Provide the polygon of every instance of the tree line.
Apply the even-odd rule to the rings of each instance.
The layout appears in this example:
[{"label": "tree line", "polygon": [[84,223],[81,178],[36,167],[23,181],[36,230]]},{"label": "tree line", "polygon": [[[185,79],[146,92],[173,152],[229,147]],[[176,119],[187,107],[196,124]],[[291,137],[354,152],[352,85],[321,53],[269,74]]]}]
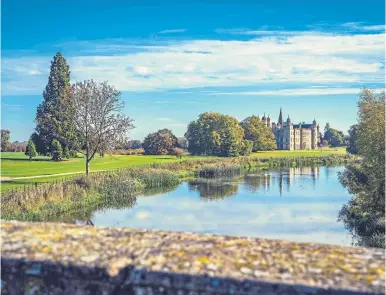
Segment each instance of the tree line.
[{"label": "tree line", "polygon": [[[170,130],[164,129],[148,134],[142,142],[136,140],[128,141],[129,131],[134,128],[133,121],[123,113],[124,103],[120,98],[120,92],[106,82],[97,82],[90,80],[74,84],[70,83],[70,69],[65,58],[58,52],[51,63],[50,72],[47,84],[43,93],[43,101],[37,108],[35,120],[35,129],[28,142],[23,144],[22,150],[30,159],[38,155],[52,156],[52,160],[60,161],[66,158],[74,157],[79,153],[84,154],[86,159],[86,171],[88,172],[89,163],[98,152],[103,156],[106,151],[113,149],[134,149],[143,148],[145,153],[158,155],[171,154],[179,156],[186,150],[194,155],[231,156],[248,155],[253,152],[271,150],[276,149],[275,137],[271,129],[257,116],[252,115],[239,122],[236,118],[218,113],[205,112],[199,115],[198,119],[189,123],[184,137],[177,138]],[[342,132],[332,128],[327,124],[321,142],[326,145],[341,146],[347,141]],[[6,151],[9,146],[10,131],[2,129],[1,144],[1,150]]]}]

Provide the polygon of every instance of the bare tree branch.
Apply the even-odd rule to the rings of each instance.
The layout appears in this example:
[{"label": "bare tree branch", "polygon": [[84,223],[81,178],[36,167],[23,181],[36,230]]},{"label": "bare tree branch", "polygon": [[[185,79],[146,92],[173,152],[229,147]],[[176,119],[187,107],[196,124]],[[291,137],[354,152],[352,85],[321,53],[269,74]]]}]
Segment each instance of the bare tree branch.
[{"label": "bare tree branch", "polygon": [[76,127],[82,141],[80,152],[86,155],[86,175],[89,171],[89,162],[93,159],[95,155],[102,147],[106,149],[128,138],[129,131],[134,128],[132,119],[124,115],[123,111],[125,104],[120,99],[120,92],[106,82],[98,83],[92,80],[74,84],[65,94],[70,95],[74,102],[75,114],[75,121]]}]

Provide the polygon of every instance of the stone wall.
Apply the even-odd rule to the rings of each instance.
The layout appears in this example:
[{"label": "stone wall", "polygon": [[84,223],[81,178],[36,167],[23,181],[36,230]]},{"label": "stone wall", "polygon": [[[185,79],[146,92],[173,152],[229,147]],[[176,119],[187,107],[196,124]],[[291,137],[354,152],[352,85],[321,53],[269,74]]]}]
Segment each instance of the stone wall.
[{"label": "stone wall", "polygon": [[188,233],[111,228],[45,223],[23,223],[2,221],[2,246],[2,294],[140,294],[144,295],[157,294],[214,294],[383,294],[385,287],[385,256],[383,250],[325,245],[250,238],[239,238]]}]

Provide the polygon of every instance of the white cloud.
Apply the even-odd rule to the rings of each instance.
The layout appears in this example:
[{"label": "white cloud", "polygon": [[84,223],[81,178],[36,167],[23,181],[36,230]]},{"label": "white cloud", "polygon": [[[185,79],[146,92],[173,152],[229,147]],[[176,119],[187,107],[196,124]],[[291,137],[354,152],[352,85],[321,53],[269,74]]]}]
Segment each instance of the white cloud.
[{"label": "white cloud", "polygon": [[134,69],[134,70],[137,74],[144,75],[148,75],[150,73],[150,69],[148,67],[142,66],[136,66]]},{"label": "white cloud", "polygon": [[[109,42],[82,42],[82,46],[90,47],[89,53],[95,48],[94,55],[67,56],[67,60],[71,69],[72,81],[82,81],[88,79],[103,81],[107,80],[121,91],[150,91],[180,89],[201,87],[258,86],[276,83],[283,85],[294,83],[305,85],[323,84],[327,86],[338,83],[348,88],[355,83],[371,84],[384,82],[384,51],[385,43],[383,34],[328,34],[309,31],[292,34],[283,30],[287,35],[256,36],[248,41],[232,40],[225,41],[211,40],[160,41],[150,44],[135,45],[116,40]],[[41,94],[47,82],[50,61],[52,57],[27,57],[17,58],[3,57],[3,94]]]},{"label": "white cloud", "polygon": [[[300,96],[305,95],[309,96],[316,95],[325,95],[348,94],[357,94],[362,90],[358,88],[295,88],[293,89],[287,89],[264,91],[246,91],[224,92],[220,92],[210,93],[207,95],[251,95],[256,96],[260,95],[271,96],[273,95],[278,96]],[[376,92],[380,92],[385,89],[372,89]]]},{"label": "white cloud", "polygon": [[170,29],[168,30],[163,30],[158,33],[163,34],[169,34],[178,33],[182,33],[187,31],[187,29]]},{"label": "white cloud", "polygon": [[342,24],[342,28],[343,27],[354,30],[361,31],[385,31],[385,25],[366,25],[361,22],[350,22]]}]

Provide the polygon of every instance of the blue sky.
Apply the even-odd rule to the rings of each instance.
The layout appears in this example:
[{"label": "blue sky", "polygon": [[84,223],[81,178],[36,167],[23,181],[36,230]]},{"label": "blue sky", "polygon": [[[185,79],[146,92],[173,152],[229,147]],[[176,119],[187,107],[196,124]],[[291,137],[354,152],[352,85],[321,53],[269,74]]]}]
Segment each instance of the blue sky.
[{"label": "blue sky", "polygon": [[384,1],[339,1],[187,1],[65,1],[36,1],[4,0],[2,4],[2,104],[1,117],[2,128],[11,129],[11,140],[27,140],[33,130],[36,107],[42,100],[42,92],[47,82],[50,62],[57,51],[61,51],[70,64],[72,82],[88,79],[108,81],[119,89],[126,104],[126,113],[135,120],[136,127],[132,132],[132,138],[141,139],[148,133],[161,128],[169,128],[178,136],[183,136],[188,123],[204,111],[214,111],[232,115],[240,120],[252,114],[270,114],[275,122],[281,106],[285,116],[289,114],[294,122],[311,121],[315,117],[323,128],[326,122],[346,132],[356,120],[357,92],[363,87],[378,89],[384,88],[384,56],[385,38]]}]

